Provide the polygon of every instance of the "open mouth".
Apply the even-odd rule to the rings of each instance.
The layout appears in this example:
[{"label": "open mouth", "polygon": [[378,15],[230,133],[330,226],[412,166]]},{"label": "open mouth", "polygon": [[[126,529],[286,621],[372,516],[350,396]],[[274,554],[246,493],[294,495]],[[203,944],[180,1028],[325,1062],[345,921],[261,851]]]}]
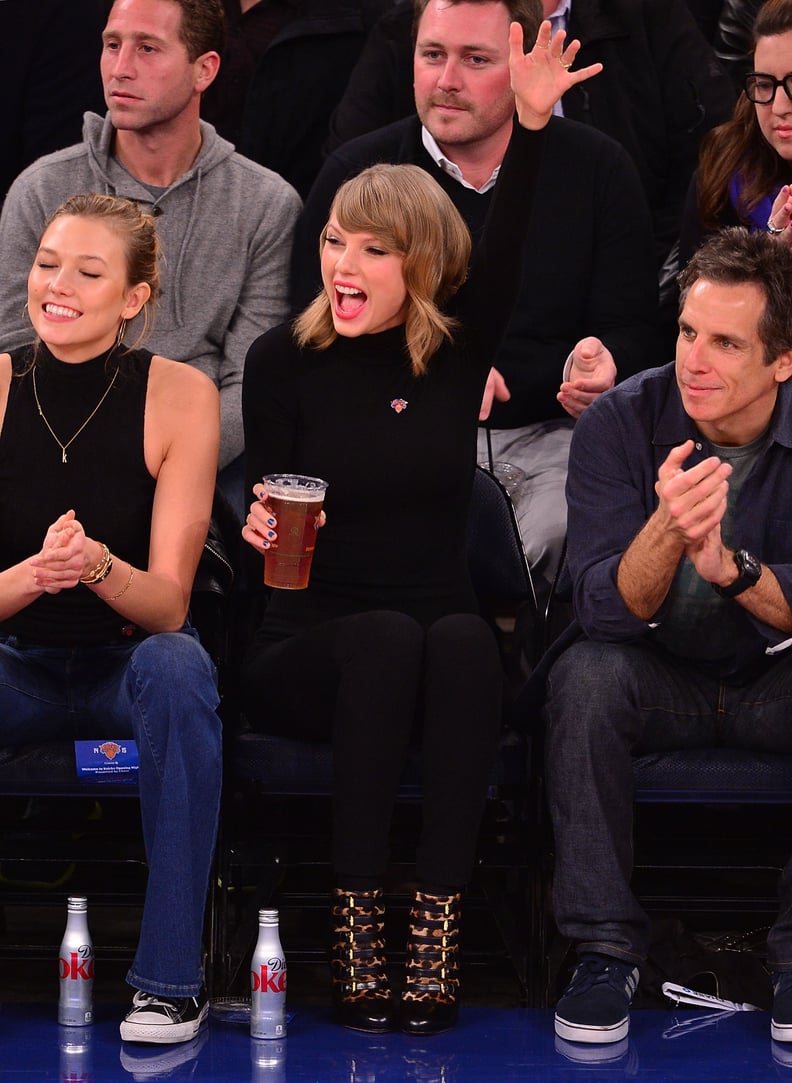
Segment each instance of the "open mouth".
[{"label": "open mouth", "polygon": [[335,302],[334,307],[336,315],[342,319],[352,319],[360,313],[367,303],[367,294],[355,287],[335,284]]},{"label": "open mouth", "polygon": [[76,319],[80,317],[80,312],[67,307],[50,303],[45,303],[42,307],[44,314],[50,318],[61,319]]}]

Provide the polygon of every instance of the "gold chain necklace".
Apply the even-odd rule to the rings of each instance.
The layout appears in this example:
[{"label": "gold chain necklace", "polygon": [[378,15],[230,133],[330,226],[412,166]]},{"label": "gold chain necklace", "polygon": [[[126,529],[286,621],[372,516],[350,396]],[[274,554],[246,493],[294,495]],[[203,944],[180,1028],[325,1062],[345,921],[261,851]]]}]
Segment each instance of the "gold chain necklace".
[{"label": "gold chain necklace", "polygon": [[36,377],[36,370],[34,365],[32,375],[32,382],[34,397],[38,412],[49,432],[62,451],[62,463],[67,463],[67,450],[78,436],[79,436],[96,414],[109,394],[115,382],[119,370],[116,368],[110,383],[99,401],[89,415],[69,440],[64,445],[54,432],[42,409],[37,390]]}]

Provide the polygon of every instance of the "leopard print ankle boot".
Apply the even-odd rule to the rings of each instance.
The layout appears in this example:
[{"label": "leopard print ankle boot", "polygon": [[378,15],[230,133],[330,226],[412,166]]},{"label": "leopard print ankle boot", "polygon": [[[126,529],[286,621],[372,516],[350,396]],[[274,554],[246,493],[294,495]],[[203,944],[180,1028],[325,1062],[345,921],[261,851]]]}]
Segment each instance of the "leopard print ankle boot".
[{"label": "leopard print ankle boot", "polygon": [[414,1035],[430,1035],[451,1029],[457,1023],[459,991],[459,928],[461,913],[461,894],[438,896],[418,891],[410,912],[410,931],[407,949],[406,977],[405,988],[401,998],[401,1030]]},{"label": "leopard print ankle boot", "polygon": [[383,933],[384,908],[381,891],[358,892],[334,889],[331,903],[332,935],[331,963],[333,998],[337,1022],[352,1029],[378,1033],[393,1029],[393,1002],[386,972]]}]

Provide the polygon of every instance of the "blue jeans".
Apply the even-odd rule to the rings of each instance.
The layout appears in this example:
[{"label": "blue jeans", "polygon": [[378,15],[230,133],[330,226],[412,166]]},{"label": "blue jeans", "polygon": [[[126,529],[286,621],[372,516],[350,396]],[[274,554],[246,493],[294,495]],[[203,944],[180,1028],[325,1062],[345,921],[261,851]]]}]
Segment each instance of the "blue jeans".
[{"label": "blue jeans", "polygon": [[[792,658],[784,656],[759,666],[757,674],[744,685],[730,684],[704,674],[694,665],[675,658],[647,643],[601,643],[585,641],[573,644],[553,665],[548,679],[546,761],[547,791],[555,838],[554,915],[560,933],[578,943],[578,951],[597,951],[637,964],[644,960],[648,945],[649,921],[629,887],[632,870],[633,787],[632,755],[646,752],[721,745],[792,754]],[[792,970],[792,860],[783,871],[779,914],[768,939],[768,963],[775,970]]]},{"label": "blue jeans", "polygon": [[65,738],[134,737],[139,751],[139,789],[148,878],[138,950],[126,980],[136,988],[171,997],[196,995],[202,984],[201,948],[204,912],[218,819],[221,782],[221,724],[215,709],[219,703],[214,666],[192,629],[187,626],[180,632],[159,634],[137,641],[82,648],[48,648],[20,642],[15,636],[0,637],[0,745],[5,747]]}]

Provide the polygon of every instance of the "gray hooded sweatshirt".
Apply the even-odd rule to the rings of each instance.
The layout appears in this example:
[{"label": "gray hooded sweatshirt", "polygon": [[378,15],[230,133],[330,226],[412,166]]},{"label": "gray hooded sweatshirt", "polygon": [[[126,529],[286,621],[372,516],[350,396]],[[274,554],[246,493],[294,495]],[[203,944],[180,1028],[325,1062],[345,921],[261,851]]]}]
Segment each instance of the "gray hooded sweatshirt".
[{"label": "gray hooded sweatshirt", "polygon": [[[8,192],[0,220],[0,351],[7,351],[32,340],[32,328],[24,310],[27,278],[43,228],[52,212],[71,195],[92,191],[134,199],[155,214],[162,248],[162,294],[155,313],[154,328],[143,344],[157,354],[189,363],[206,373],[221,391],[222,424],[220,468],[235,459],[243,450],[241,395],[244,360],[251,341],[287,316],[288,271],[294,225],[302,206],[298,194],[277,174],[243,157],[208,124],[201,122],[202,147],[192,167],[165,190],[151,188],[134,179],[111,154],[114,131],[108,115],[84,114],[84,142],[40,158],[20,174]],[[139,316],[127,334],[127,342],[133,342],[142,326]]]}]

